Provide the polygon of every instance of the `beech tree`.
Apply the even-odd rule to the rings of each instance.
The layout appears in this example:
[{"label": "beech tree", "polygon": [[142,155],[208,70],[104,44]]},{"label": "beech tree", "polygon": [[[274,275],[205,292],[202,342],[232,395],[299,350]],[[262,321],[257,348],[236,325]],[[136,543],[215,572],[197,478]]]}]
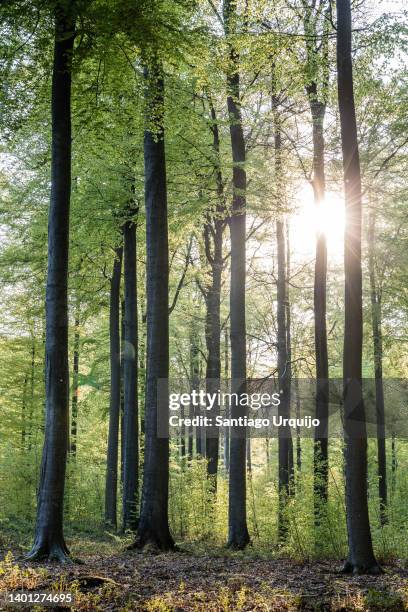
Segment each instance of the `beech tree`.
[{"label": "beech tree", "polygon": [[118,468],[119,432],[120,414],[121,388],[120,330],[120,291],[123,247],[116,248],[110,285],[109,328],[110,350],[110,398],[106,477],[105,496],[105,521],[115,529],[117,525],[117,502]]},{"label": "beech tree", "polygon": [[[169,438],[158,438],[158,379],[169,379],[169,330],[168,285],[169,281],[166,170],[163,118],[164,86],[162,66],[158,60],[153,59],[149,68],[145,68],[147,107],[154,122],[147,125],[144,138],[146,228],[146,290],[147,304],[146,311],[147,335],[146,390],[145,413],[145,441],[143,483],[140,513],[135,546],[140,548],[150,543],[162,550],[174,549],[174,543],[169,528],[168,511],[169,463]],[[160,419],[168,423],[169,410],[161,406]]]},{"label": "beech tree", "polygon": [[75,35],[75,25],[74,6],[58,2],[55,9],[55,34],[51,102],[52,117],[51,190],[48,231],[48,268],[46,292],[46,343],[45,347],[46,411],[45,435],[38,495],[37,516],[33,549],[27,554],[27,560],[46,558],[62,561],[69,560],[69,552],[64,540],[63,523],[64,488],[69,430],[68,316],[67,288],[68,275],[69,220],[71,185],[71,69]]},{"label": "beech tree", "polygon": [[137,307],[136,264],[137,259],[136,244],[136,228],[134,204],[133,200],[127,212],[129,216],[123,226],[124,248],[124,320],[123,375],[123,432],[123,525],[124,529],[136,529],[137,525],[138,462],[138,391],[137,387],[138,373],[138,340]]},{"label": "beech tree", "polygon": [[[239,55],[229,37],[236,33],[237,18],[234,0],[224,0],[223,10],[225,33],[229,46],[229,63],[227,75],[227,103],[231,143],[231,153],[233,161],[233,194],[231,215],[229,221],[231,245],[230,319],[231,356],[231,391],[239,396],[246,391],[246,339],[245,308],[246,246],[246,194],[245,145],[240,104]],[[246,441],[245,430],[241,431],[232,428],[230,442],[229,514],[229,522],[228,545],[232,548],[244,548],[250,542],[246,519]],[[244,416],[246,410],[237,399],[237,403],[232,402],[231,417]]]},{"label": "beech tree", "polygon": [[[329,60],[328,56],[329,46],[330,4],[324,0],[316,7],[308,2],[303,2],[304,10],[304,25],[306,52],[306,89],[312,120],[313,156],[313,175],[311,181],[317,213],[322,214],[325,198],[325,148],[324,125],[327,103],[329,71]],[[314,286],[315,342],[316,364],[316,416],[321,424],[315,429],[314,470],[315,520],[319,523],[322,502],[326,502],[328,493],[328,433],[329,375],[326,314],[327,306],[326,286],[327,276],[327,239],[324,231],[320,230],[317,235]]]},{"label": "beech tree", "polygon": [[[357,573],[379,573],[380,569],[374,557],[368,511],[367,494],[367,441],[365,415],[362,391],[362,345],[363,335],[362,302],[361,237],[362,203],[361,177],[353,85],[353,74],[351,50],[351,11],[350,0],[337,0],[337,54],[338,94],[343,162],[346,218],[344,245],[345,300],[344,346],[343,355],[345,454],[346,500],[349,553],[343,571]],[[358,432],[353,421],[358,423]]]}]

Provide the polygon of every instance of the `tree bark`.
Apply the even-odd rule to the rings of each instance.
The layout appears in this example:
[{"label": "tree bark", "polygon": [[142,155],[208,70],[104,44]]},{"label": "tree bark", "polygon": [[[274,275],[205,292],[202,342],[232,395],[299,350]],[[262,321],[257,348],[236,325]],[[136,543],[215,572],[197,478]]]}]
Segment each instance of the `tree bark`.
[{"label": "tree bark", "polygon": [[[296,428],[296,460],[297,474],[299,477],[301,473],[302,463],[302,452],[301,441],[300,428],[298,425]],[[296,410],[296,418],[299,419],[301,418],[301,405],[299,387],[298,372],[295,379]]]},{"label": "tree bark", "polygon": [[[246,173],[245,168],[246,154],[240,104],[239,54],[229,42],[230,65],[227,74],[227,103],[233,165],[233,188],[232,213],[229,221],[230,227],[231,251],[230,313],[231,363],[231,392],[240,395],[246,392],[246,323],[245,300],[246,258]],[[246,509],[246,433],[244,429],[231,429],[230,451],[229,516],[228,547],[242,549],[250,542],[247,526]],[[235,2],[231,0],[224,0],[223,7],[226,41],[235,31]],[[246,409],[238,402],[231,405],[231,418],[245,417]]]},{"label": "tree bark", "polygon": [[[286,317],[286,302],[285,243],[284,224],[283,220],[277,220],[276,225],[278,272],[277,287],[277,334],[278,356],[278,371],[280,395],[279,416],[289,419],[290,403],[290,385],[288,365]],[[278,431],[278,479],[279,501],[278,530],[278,537],[281,542],[285,540],[288,528],[285,513],[285,508],[290,491],[293,468],[293,450],[291,434],[288,426],[281,426]]]},{"label": "tree bark", "polygon": [[75,33],[74,18],[64,5],[57,4],[55,11],[55,35],[52,86],[52,141],[51,164],[51,191],[48,232],[48,267],[46,293],[46,343],[45,352],[46,372],[46,415],[45,434],[40,477],[34,545],[27,558],[32,559],[48,558],[62,562],[69,560],[69,553],[63,536],[63,507],[69,424],[68,320],[67,286],[68,282],[69,221],[71,182],[71,66]]},{"label": "tree bark", "polygon": [[382,327],[381,292],[377,286],[375,268],[375,212],[370,210],[369,219],[368,244],[369,256],[369,271],[371,304],[373,347],[375,387],[377,430],[377,446],[380,512],[380,519],[382,526],[388,522],[387,511],[387,481],[386,458],[385,419],[385,413],[383,379],[383,358]]},{"label": "tree bark", "polygon": [[[278,267],[277,290],[277,340],[279,388],[281,393],[278,411],[280,417],[289,418],[290,414],[290,365],[288,355],[287,304],[287,284],[286,271],[287,259],[285,239],[285,224],[282,216],[276,221],[277,261]],[[278,521],[278,536],[280,543],[285,540],[288,528],[285,513],[287,499],[291,491],[291,481],[293,473],[293,447],[291,433],[288,426],[281,426],[278,431],[278,488],[279,498]],[[278,194],[282,194],[282,149],[280,120],[277,109],[278,99],[273,95],[272,102],[274,111],[275,129],[274,141],[275,157],[275,176]]]},{"label": "tree bark", "polygon": [[26,372],[23,379],[22,398],[21,421],[21,448],[23,454],[26,450],[26,416],[27,396],[28,376]]},{"label": "tree bark", "polygon": [[[287,378],[288,400],[289,404],[288,409],[289,416],[291,412],[292,380],[292,349],[291,326],[291,313],[290,290],[291,261],[290,244],[290,234],[289,223],[287,219],[286,224],[286,270],[285,287],[286,291],[285,300],[286,322],[286,335],[287,357]],[[290,481],[289,494],[295,494],[294,479],[294,466],[293,443],[291,436],[289,443],[289,467]]]},{"label": "tree bark", "polygon": [[[169,322],[168,299],[169,272],[168,247],[167,193],[164,133],[162,118],[164,95],[164,84],[161,66],[155,64],[151,70],[145,69],[149,115],[155,117],[156,130],[154,135],[148,125],[144,137],[146,226],[147,270],[146,275],[147,307],[147,353],[146,376],[145,433],[144,476],[140,517],[135,545],[139,548],[151,544],[162,550],[174,549],[174,542],[170,532],[168,518],[169,462],[169,438],[159,438],[157,433],[158,413],[158,379],[169,379]],[[160,417],[168,424],[169,414],[168,407],[162,406]]]},{"label": "tree bark", "polygon": [[[200,383],[200,356],[198,342],[198,333],[193,313],[193,319],[190,334],[190,378],[191,390],[198,390]],[[196,444],[195,448],[196,456],[200,457],[204,454],[202,446],[202,427],[196,426],[195,435]],[[190,417],[192,418],[200,414],[200,407],[195,408],[191,403],[190,410]],[[191,441],[191,457],[192,455],[193,427],[190,431]]]},{"label": "tree bark", "polygon": [[[224,429],[224,462],[225,470],[227,474],[229,473],[230,461],[230,429],[228,425]],[[226,382],[229,378],[229,343],[228,328],[226,325],[224,335],[224,376]],[[228,407],[226,407],[226,416],[228,419],[230,415]]]},{"label": "tree bark", "polygon": [[136,263],[137,259],[136,242],[136,223],[131,215],[135,212],[132,207],[128,212],[130,216],[123,225],[124,247],[124,279],[125,297],[123,362],[124,360],[124,407],[123,430],[124,439],[123,448],[123,529],[137,530],[138,478],[138,379],[138,331],[137,308],[137,274]]},{"label": "tree bark", "polygon": [[[320,523],[321,518],[322,504],[327,502],[328,494],[328,437],[329,381],[326,311],[327,250],[325,231],[319,231],[316,240],[316,254],[314,280],[315,349],[316,359],[316,418],[320,421],[314,432],[314,511],[316,524]],[[319,214],[325,198],[325,177],[324,156],[325,146],[323,126],[326,108],[326,104],[317,99],[317,85],[313,82],[307,89],[312,116],[313,132],[313,178],[312,183],[314,194],[314,202]]]},{"label": "tree bark", "polygon": [[[223,264],[223,237],[225,226],[225,219],[226,213],[220,155],[220,141],[216,113],[213,105],[210,101],[212,125],[214,158],[217,195],[217,204],[214,212],[210,211],[207,215],[207,221],[204,228],[204,242],[207,261],[210,267],[210,283],[205,295],[206,309],[205,338],[207,350],[206,379],[207,393],[212,394],[217,393],[220,385],[221,373],[221,326],[220,319],[222,274]],[[215,426],[207,430],[209,434],[206,439],[207,474],[213,481],[215,491],[216,489],[219,454],[219,428]],[[211,411],[211,416],[214,422],[215,418],[219,413],[219,407],[216,403]]]},{"label": "tree bark", "polygon": [[74,331],[73,362],[73,377],[72,388],[71,411],[71,438],[69,446],[71,457],[76,458],[77,442],[77,429],[78,407],[78,395],[79,355],[80,341],[79,328],[80,324],[79,315],[79,301],[76,306],[75,314]]},{"label": "tree bark", "polygon": [[124,358],[125,336],[125,303],[123,295],[121,299],[120,317],[121,315],[120,325],[121,335],[120,344],[121,348],[120,357],[120,427],[121,437],[120,443],[121,447],[120,472],[120,477],[121,483],[123,486],[124,464],[124,447],[125,443],[124,422]]},{"label": "tree bark", "polygon": [[110,282],[110,315],[109,324],[110,346],[110,390],[109,423],[107,455],[107,462],[105,496],[105,521],[107,525],[117,529],[117,497],[119,430],[121,390],[120,353],[120,290],[123,247],[116,249],[112,275]]},{"label": "tree bark", "polygon": [[30,452],[32,447],[33,441],[33,421],[35,401],[35,364],[36,352],[34,332],[33,333],[32,340],[31,357],[30,380],[30,400],[29,404],[28,425],[28,449]]},{"label": "tree bark", "polygon": [[[354,99],[351,48],[351,13],[350,0],[338,0],[336,5],[337,9],[337,54],[338,92],[343,162],[346,216],[344,261],[345,283],[345,313],[343,367],[344,391],[345,462],[346,484],[346,506],[349,552],[343,571],[358,573],[378,573],[380,569],[374,557],[369,520],[367,497],[367,442],[365,414],[362,392],[362,346],[363,334],[362,301],[361,236],[362,202],[361,178]],[[353,421],[359,423],[359,431],[353,431]]]}]

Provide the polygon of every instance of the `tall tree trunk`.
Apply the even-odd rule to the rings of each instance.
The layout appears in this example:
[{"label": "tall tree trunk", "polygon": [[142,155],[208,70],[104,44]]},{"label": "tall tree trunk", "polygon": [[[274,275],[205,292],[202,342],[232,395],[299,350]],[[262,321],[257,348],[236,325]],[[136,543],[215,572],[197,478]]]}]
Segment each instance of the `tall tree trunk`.
[{"label": "tall tree trunk", "polygon": [[[150,543],[162,550],[174,549],[174,543],[169,529],[168,514],[169,468],[169,438],[159,438],[157,433],[158,411],[158,379],[169,379],[169,323],[168,300],[169,271],[168,246],[167,194],[164,131],[162,119],[164,96],[164,85],[161,66],[156,64],[151,72],[145,69],[149,115],[155,117],[155,134],[148,125],[144,137],[145,183],[147,270],[146,274],[147,306],[147,345],[145,423],[145,445],[143,486],[140,518],[135,546],[142,547]],[[168,424],[169,414],[168,406],[161,406],[160,418]]]},{"label": "tall tree trunk", "polygon": [[[314,312],[316,368],[316,408],[315,415],[320,424],[315,428],[314,437],[314,506],[315,520],[318,525],[321,518],[322,503],[327,503],[328,493],[328,436],[329,384],[328,379],[329,373],[326,316],[327,246],[325,232],[319,230],[316,241],[316,253],[314,283]],[[326,104],[317,99],[317,85],[313,82],[307,89],[312,116],[313,132],[313,178],[312,182],[315,205],[319,214],[325,198],[325,169],[324,153],[325,149],[324,134],[324,121]]]},{"label": "tall tree trunk", "polygon": [[[278,407],[279,417],[290,418],[290,365],[288,356],[287,313],[287,296],[285,226],[282,214],[276,223],[277,259],[278,270],[277,287],[277,343],[279,388],[281,392],[279,408]],[[285,515],[285,509],[290,490],[291,480],[293,473],[293,447],[290,429],[286,426],[281,426],[278,431],[278,488],[279,498],[278,521],[278,536],[280,541],[284,541],[287,533],[287,523]],[[277,96],[273,95],[272,102],[275,124],[274,146],[275,154],[275,177],[278,195],[282,194],[282,149],[280,119],[277,108],[278,104]]]},{"label": "tall tree trunk", "polygon": [[[229,473],[230,461],[230,430],[229,426],[225,426],[224,431],[224,462],[225,470],[227,474]],[[228,327],[226,324],[224,335],[224,378],[227,382],[229,378],[229,340]],[[230,416],[228,407],[226,407],[227,412],[226,415],[227,419]]]},{"label": "tall tree trunk", "polygon": [[77,442],[77,429],[78,407],[78,395],[79,357],[80,340],[79,329],[80,324],[79,315],[79,310],[80,312],[79,302],[77,302],[75,311],[74,334],[73,359],[73,377],[72,388],[71,411],[71,438],[69,447],[72,457],[76,458]]},{"label": "tall tree trunk", "polygon": [[[194,386],[195,370],[194,365],[195,361],[193,348],[194,346],[195,331],[194,326],[194,313],[190,331],[189,340],[189,358],[190,374],[189,378],[190,382],[190,392],[195,388]],[[194,454],[194,428],[190,426],[187,433],[188,443],[188,459],[192,461]],[[189,410],[189,417],[192,418],[195,416],[194,406],[190,403]]]},{"label": "tall tree trunk", "polygon": [[[312,118],[313,158],[313,175],[311,183],[314,191],[314,201],[318,216],[321,215],[325,197],[325,158],[324,123],[328,88],[329,70],[328,54],[329,50],[328,39],[330,24],[330,2],[323,0],[316,8],[315,3],[305,2],[303,15],[306,55],[306,90]],[[323,506],[327,501],[328,493],[328,442],[327,433],[329,399],[327,331],[326,324],[326,298],[327,254],[326,237],[324,231],[318,231],[316,238],[316,253],[314,277],[314,319],[316,370],[316,385],[315,416],[320,421],[314,432],[314,450],[313,454],[314,472],[314,513],[316,526],[320,523]]]},{"label": "tall tree trunk", "polygon": [[[190,334],[190,376],[191,390],[198,390],[200,383],[200,356],[198,342],[198,332],[195,319],[193,313],[193,319]],[[200,457],[203,455],[202,440],[202,428],[198,425],[195,432],[196,444],[196,456]],[[200,407],[195,408],[191,403],[190,410],[190,417],[198,416],[200,413]],[[191,427],[191,441],[193,438],[193,430]]]},{"label": "tall tree trunk", "polygon": [[110,347],[110,390],[109,423],[107,455],[106,483],[105,492],[105,522],[116,529],[117,525],[117,496],[119,429],[121,392],[120,351],[120,290],[123,247],[116,249],[112,275],[110,282],[110,312],[109,325]]},{"label": "tall tree trunk", "polygon": [[[220,336],[221,331],[220,320],[221,268],[222,270],[222,243],[217,235],[217,244],[214,245],[217,251],[213,258],[218,260],[212,264],[212,280],[211,285],[207,292],[206,299],[206,319],[205,330],[207,350],[206,375],[206,391],[210,394],[216,394],[219,388],[221,373]],[[206,440],[207,474],[214,480],[214,488],[216,488],[216,481],[218,466],[219,444],[219,427],[209,428]],[[214,420],[219,411],[219,407],[215,404],[211,411],[211,418]]]},{"label": "tall tree trunk", "polygon": [[[300,476],[301,469],[302,463],[302,458],[301,437],[300,428],[297,424],[296,431],[296,463],[298,476]],[[301,419],[301,403],[300,398],[299,385],[298,372],[296,373],[295,384],[296,408],[296,419]]]},{"label": "tall tree trunk", "polygon": [[[206,257],[211,269],[211,282],[206,292],[206,318],[205,331],[207,351],[206,378],[207,393],[212,394],[217,393],[220,386],[221,372],[221,328],[220,319],[221,297],[221,289],[223,262],[223,236],[225,225],[225,209],[224,194],[220,155],[220,141],[216,113],[213,105],[210,101],[213,139],[213,149],[215,161],[215,169],[217,196],[217,204],[215,208],[215,213],[209,212],[207,216],[207,222],[204,228],[204,238]],[[219,455],[219,428],[215,426],[208,430],[209,435],[206,439],[207,472],[214,482],[214,489],[216,489],[216,483]],[[211,412],[214,423],[215,418],[219,413],[219,405],[215,404]]]},{"label": "tall tree trunk", "polygon": [[66,561],[69,554],[63,535],[63,507],[69,424],[68,322],[68,306],[67,299],[68,277],[69,221],[71,182],[71,68],[75,26],[72,14],[66,11],[67,5],[58,3],[55,9],[55,36],[52,83],[52,141],[51,164],[51,192],[48,231],[48,268],[46,294],[46,414],[45,437],[38,494],[37,517],[33,548],[28,555],[29,559],[47,558],[59,561]]},{"label": "tall tree trunk", "polygon": [[21,414],[21,448],[23,454],[26,450],[26,418],[27,398],[28,376],[26,372],[23,379],[22,399]]},{"label": "tall tree trunk", "polygon": [[380,517],[382,526],[388,522],[387,511],[387,482],[386,459],[385,418],[384,393],[383,382],[383,371],[382,324],[381,299],[381,292],[377,286],[375,270],[375,212],[370,210],[369,219],[368,244],[369,256],[369,268],[370,288],[373,342],[376,409],[377,431],[378,475],[379,483]]},{"label": "tall tree trunk", "polygon": [[[286,334],[287,356],[287,368],[286,372],[287,376],[288,401],[289,403],[288,410],[289,416],[291,412],[291,399],[292,377],[292,350],[291,327],[291,314],[290,291],[291,260],[290,253],[290,235],[289,222],[286,220],[286,275],[285,282],[286,292],[285,299],[286,321]],[[293,444],[292,438],[290,438],[289,445],[289,467],[290,481],[292,485],[289,489],[290,494],[295,494],[294,481],[294,467]]]},{"label": "tall tree trunk", "polygon": [[32,447],[33,441],[33,420],[34,416],[35,396],[35,357],[36,355],[35,338],[33,333],[32,340],[31,357],[30,380],[30,400],[29,404],[28,425],[27,431],[28,435],[28,450],[30,451]]},{"label": "tall tree trunk", "polygon": [[[279,388],[281,392],[280,399],[280,404],[278,408],[279,417],[289,418],[290,402],[290,386],[288,366],[286,315],[286,302],[285,243],[284,220],[277,220],[276,225],[278,272],[277,287],[277,332]],[[288,426],[280,426],[278,432],[278,479],[279,501],[278,530],[279,540],[284,542],[288,528],[285,514],[285,509],[290,490],[291,480],[293,469],[293,451],[291,434]]]},{"label": "tall tree trunk", "polygon": [[[346,482],[346,505],[349,550],[344,572],[367,573],[378,573],[380,569],[374,557],[369,520],[367,497],[367,441],[364,406],[362,392],[362,348],[363,332],[362,309],[361,229],[362,207],[361,178],[354,99],[351,48],[351,13],[350,0],[338,0],[336,5],[337,9],[337,52],[338,92],[343,160],[346,215],[344,264],[345,280],[345,316],[343,366],[344,390],[345,462]],[[360,423],[359,432],[353,431],[353,420]]]},{"label": "tall tree trunk", "polygon": [[395,493],[396,487],[396,479],[398,462],[397,461],[396,436],[394,430],[392,433],[391,446],[391,487],[392,495],[396,494]]},{"label": "tall tree trunk", "polygon": [[[227,99],[233,168],[233,188],[232,211],[230,219],[231,260],[230,301],[231,372],[231,392],[239,395],[246,392],[246,332],[245,297],[246,261],[246,173],[245,168],[246,154],[240,104],[239,54],[229,41],[229,37],[235,33],[235,22],[237,17],[235,11],[236,3],[232,0],[224,0],[223,8],[225,32],[229,46],[229,58],[230,64],[227,75]],[[242,549],[250,542],[247,526],[246,507],[246,433],[244,428],[231,430],[230,451],[230,471],[229,488],[228,547]],[[245,417],[247,411],[239,400],[231,405],[231,418]]]},{"label": "tall tree trunk", "polygon": [[124,464],[124,448],[125,444],[124,421],[124,358],[125,336],[125,301],[123,296],[121,302],[120,317],[121,315],[120,325],[121,335],[120,344],[121,348],[120,357],[120,427],[121,437],[120,444],[121,448],[120,471],[120,477],[121,483],[123,486]]},{"label": "tall tree trunk", "polygon": [[141,474],[143,471],[144,446],[145,434],[145,396],[146,374],[146,324],[144,311],[145,309],[145,296],[139,293],[141,332],[138,333],[139,339],[139,397],[143,398],[142,402],[139,408],[140,418],[139,454],[139,468]]},{"label": "tall tree trunk", "polygon": [[[138,328],[137,305],[137,278],[136,223],[133,218],[129,218],[123,225],[124,247],[124,285],[125,289],[124,338],[123,356],[124,364],[124,407],[123,430],[124,441],[123,446],[123,528],[135,530],[137,526],[138,480],[138,383]],[[129,214],[135,211],[130,210]]]}]

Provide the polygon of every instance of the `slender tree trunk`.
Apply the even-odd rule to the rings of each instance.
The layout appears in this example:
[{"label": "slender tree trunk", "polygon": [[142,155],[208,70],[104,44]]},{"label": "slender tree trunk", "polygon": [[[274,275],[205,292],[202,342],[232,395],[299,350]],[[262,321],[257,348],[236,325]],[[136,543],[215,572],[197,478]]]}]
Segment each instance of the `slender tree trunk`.
[{"label": "slender tree trunk", "polygon": [[27,396],[28,376],[26,372],[23,381],[22,399],[21,416],[21,448],[23,454],[26,450],[26,418],[27,400]]},{"label": "slender tree trunk", "polygon": [[28,426],[27,430],[28,436],[28,449],[30,452],[32,447],[33,441],[33,424],[35,401],[35,359],[36,353],[35,340],[34,333],[32,339],[31,357],[30,380],[30,398],[28,420]]},{"label": "slender tree trunk", "polygon": [[[316,241],[316,253],[314,283],[315,347],[316,361],[316,409],[315,414],[320,424],[315,428],[314,445],[314,511],[316,524],[320,524],[322,505],[327,502],[328,494],[328,437],[329,381],[326,312],[327,247],[325,232],[319,230]],[[312,118],[313,130],[313,188],[315,205],[319,214],[325,198],[325,167],[324,154],[325,150],[324,131],[324,121],[326,104],[317,99],[317,84],[313,82],[307,89]]]},{"label": "slender tree trunk", "polygon": [[252,473],[252,458],[251,443],[251,439],[248,435],[246,442],[246,465],[248,473]]},{"label": "slender tree trunk", "polygon": [[[215,246],[216,252],[212,268],[212,282],[206,296],[206,321],[205,330],[207,350],[206,375],[206,389],[207,393],[212,394],[217,393],[220,385],[221,371],[220,336],[221,332],[220,319],[221,269],[222,271],[222,243],[217,235],[217,240]],[[208,435],[206,441],[207,472],[209,477],[213,479],[214,489],[216,489],[216,480],[218,467],[219,445],[219,428],[215,426],[212,428],[208,428]],[[211,418],[214,420],[219,411],[219,406],[215,404],[211,411]]]},{"label": "slender tree trunk", "polygon": [[[231,258],[230,304],[231,372],[231,391],[239,396],[246,391],[246,326],[245,303],[246,255],[246,176],[245,165],[246,155],[240,103],[239,55],[229,42],[229,54],[230,66],[227,76],[227,98],[233,167],[233,188],[232,211],[230,220]],[[231,429],[230,451],[229,516],[228,547],[242,549],[250,542],[247,526],[246,507],[246,433],[244,429]],[[224,0],[223,7],[226,40],[234,34],[236,17],[234,0]],[[239,402],[231,404],[231,418],[237,418],[246,416],[246,408]]]},{"label": "slender tree trunk", "polygon": [[121,327],[121,335],[120,344],[121,348],[120,357],[120,425],[121,439],[120,443],[121,447],[120,472],[120,480],[123,487],[124,463],[125,434],[124,431],[124,358],[125,336],[125,302],[122,296],[121,302],[121,308],[120,313],[121,319],[120,323]]},{"label": "slender tree trunk", "polygon": [[[278,272],[277,287],[277,331],[279,387],[281,392],[279,409],[278,407],[279,417],[289,418],[290,398],[287,345],[286,314],[286,301],[285,244],[284,224],[283,220],[277,220],[276,225]],[[286,537],[288,528],[285,513],[285,509],[290,490],[292,472],[293,450],[291,454],[291,434],[287,426],[280,426],[278,432],[278,478],[279,500],[278,533],[280,541],[284,541]]]},{"label": "slender tree trunk", "polygon": [[383,382],[383,369],[382,362],[383,358],[382,333],[381,293],[377,287],[375,269],[375,214],[372,210],[369,215],[368,250],[369,248],[369,270],[372,325],[375,380],[377,435],[378,471],[379,486],[380,516],[382,526],[388,522],[387,511],[387,481],[386,458],[385,419],[384,393]]},{"label": "slender tree trunk", "polygon": [[[164,85],[161,67],[156,65],[150,73],[145,69],[149,115],[156,117],[154,135],[149,125],[145,130],[144,141],[146,224],[147,272],[146,276],[147,302],[147,367],[145,417],[145,441],[144,474],[140,518],[135,546],[142,547],[150,543],[162,550],[174,549],[174,544],[169,528],[168,513],[169,465],[169,438],[159,438],[157,433],[158,413],[158,379],[169,379],[169,323],[168,300],[169,267],[168,256],[167,195],[164,132],[162,117],[164,94]],[[168,406],[161,406],[160,418],[168,424],[169,414]]]},{"label": "slender tree trunk", "polygon": [[123,228],[124,244],[124,285],[125,289],[124,340],[123,356],[124,364],[124,409],[123,430],[124,440],[123,449],[124,453],[123,460],[123,529],[137,529],[138,477],[139,460],[138,455],[138,387],[137,383],[138,369],[138,331],[137,308],[137,277],[136,224],[134,219],[130,218],[124,224]]},{"label": "slender tree trunk", "polygon": [[[279,387],[281,391],[279,410],[279,417],[289,418],[290,412],[290,365],[288,356],[287,315],[287,297],[285,223],[282,216],[276,222],[277,257],[278,268],[277,289],[277,331]],[[290,490],[291,480],[293,472],[293,447],[290,429],[286,426],[281,426],[278,431],[278,490],[279,494],[278,533],[279,541],[283,542],[286,537],[288,527],[285,515],[285,509]],[[275,127],[274,147],[275,151],[275,176],[278,194],[282,194],[282,149],[280,120],[277,108],[278,100],[273,94],[272,102],[274,111]]]},{"label": "slender tree trunk", "polygon": [[[290,255],[290,235],[289,224],[287,220],[286,225],[286,277],[285,281],[286,292],[285,299],[286,321],[286,335],[287,357],[287,374],[288,404],[288,413],[291,414],[291,399],[292,377],[292,351],[291,328],[291,314],[290,291],[291,260]],[[289,465],[290,483],[289,494],[295,494],[294,481],[294,466],[293,445],[292,438],[289,439]]]},{"label": "slender tree trunk", "polygon": [[77,429],[78,407],[78,395],[79,357],[80,340],[79,329],[80,324],[79,315],[79,301],[76,306],[75,314],[74,331],[73,362],[73,379],[72,388],[71,411],[71,438],[69,447],[72,457],[76,458],[77,442]]},{"label": "slender tree trunk", "polygon": [[391,486],[392,494],[395,495],[396,485],[396,478],[398,462],[397,461],[396,436],[394,430],[392,433],[391,446]]},{"label": "slender tree trunk", "polygon": [[[189,378],[190,382],[190,391],[194,390],[194,380],[195,376],[194,371],[194,364],[195,362],[193,349],[194,343],[195,332],[194,325],[194,318],[193,318],[190,331],[189,342],[189,348],[190,374]],[[192,461],[194,454],[194,428],[190,426],[187,433],[188,443],[188,459]],[[189,417],[192,419],[195,415],[194,405],[190,404],[189,409]]]},{"label": "slender tree trunk", "polygon": [[[211,271],[211,282],[206,293],[206,320],[205,331],[207,351],[206,378],[207,393],[217,393],[220,386],[221,372],[221,328],[220,319],[221,297],[221,289],[223,262],[223,236],[225,225],[225,211],[224,193],[220,155],[220,141],[216,113],[213,105],[210,101],[213,139],[213,149],[215,160],[215,170],[217,194],[217,203],[215,213],[208,213],[208,219],[204,229],[204,239],[206,255]],[[215,426],[208,430],[209,435],[206,439],[207,472],[209,477],[213,479],[215,491],[216,489],[219,454],[219,428]],[[215,418],[219,413],[219,405],[215,404],[210,413],[214,423]],[[211,251],[211,241],[213,246]]]},{"label": "slender tree trunk", "polygon": [[[362,201],[360,168],[353,86],[353,78],[351,52],[351,13],[350,0],[337,0],[337,53],[338,91],[343,159],[346,214],[344,263],[345,279],[345,317],[343,362],[344,396],[346,503],[349,552],[343,571],[358,573],[378,573],[380,569],[374,557],[369,520],[367,497],[367,441],[364,406],[362,392],[362,346],[363,334],[362,301],[361,235]],[[353,421],[359,423],[359,432],[353,431]]]},{"label": "slender tree trunk", "polygon": [[[225,470],[227,474],[229,473],[230,461],[230,430],[229,426],[225,426],[224,431],[224,460]],[[229,340],[228,327],[226,325],[224,335],[224,376],[226,382],[229,378]],[[227,412],[225,416],[228,418],[230,416],[228,407],[226,407]]]},{"label": "slender tree trunk", "polygon": [[139,301],[141,305],[140,311],[141,333],[138,334],[139,338],[139,397],[143,398],[139,408],[140,416],[139,456],[139,470],[141,474],[143,471],[144,449],[145,431],[145,398],[146,376],[146,330],[144,309],[145,307],[145,298],[144,293],[141,298],[139,292]]},{"label": "slender tree trunk", "polygon": [[110,282],[110,317],[109,324],[110,346],[110,395],[108,440],[105,497],[105,522],[110,526],[116,529],[117,525],[117,497],[119,432],[121,389],[120,356],[120,290],[123,247],[116,249],[112,275]]},{"label": "slender tree trunk", "polygon": [[[200,383],[200,371],[198,337],[196,322],[193,318],[190,336],[190,372],[191,390],[198,390]],[[195,434],[196,442],[196,456],[200,458],[203,454],[201,428],[197,425]],[[190,407],[190,417],[198,416],[200,413],[200,407],[195,408],[192,404]],[[191,430],[191,440],[193,437],[193,430]]]},{"label": "slender tree trunk", "polygon": [[270,464],[270,442],[269,438],[266,438],[265,441],[265,452],[266,460],[267,474],[269,474]]},{"label": "slender tree trunk", "polygon": [[[296,428],[296,463],[298,476],[300,476],[301,469],[302,465],[302,452],[301,443],[300,428],[298,425]],[[297,373],[295,380],[296,409],[296,418],[300,420],[301,414],[301,406],[298,375]]]},{"label": "slender tree trunk", "polygon": [[46,294],[46,416],[45,435],[38,495],[37,517],[34,544],[27,558],[32,559],[48,558],[59,561],[67,561],[69,553],[63,536],[63,507],[69,424],[68,322],[68,306],[67,299],[68,277],[69,223],[71,181],[71,67],[74,39],[74,19],[65,10],[66,6],[58,3],[55,10],[55,36],[52,87],[52,141],[51,164],[51,193],[48,232],[48,268]]}]

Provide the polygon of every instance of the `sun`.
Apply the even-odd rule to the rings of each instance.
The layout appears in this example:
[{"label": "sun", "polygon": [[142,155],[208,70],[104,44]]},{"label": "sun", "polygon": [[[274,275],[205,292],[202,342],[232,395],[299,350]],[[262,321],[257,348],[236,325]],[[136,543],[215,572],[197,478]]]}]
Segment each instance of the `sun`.
[{"label": "sun", "polygon": [[344,241],[345,215],[344,203],[341,194],[328,191],[323,203],[318,207],[314,204],[313,190],[310,184],[305,184],[299,191],[296,198],[297,206],[295,213],[291,217],[291,249],[300,254],[314,256],[315,251],[316,235],[321,232],[325,233],[327,244],[328,258],[334,261],[341,261],[343,257]]}]

